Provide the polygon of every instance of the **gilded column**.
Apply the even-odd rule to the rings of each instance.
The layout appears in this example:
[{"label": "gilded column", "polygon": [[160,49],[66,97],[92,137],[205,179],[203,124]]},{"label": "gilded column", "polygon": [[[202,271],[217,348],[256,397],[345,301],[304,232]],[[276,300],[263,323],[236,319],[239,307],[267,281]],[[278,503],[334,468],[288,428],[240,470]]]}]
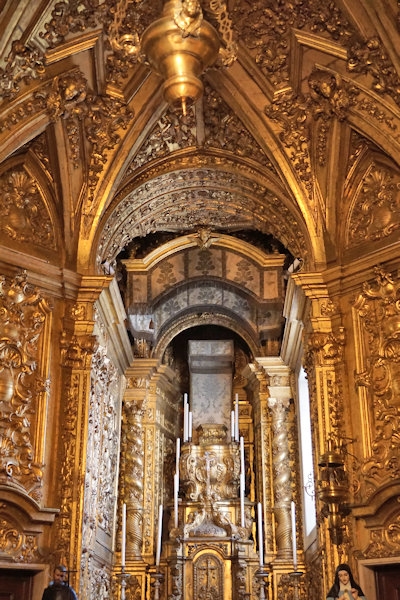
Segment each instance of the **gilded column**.
[{"label": "gilded column", "polygon": [[[143,427],[142,420],[146,405],[146,398],[129,401],[125,399],[124,405],[122,439],[121,449],[124,457],[124,497],[127,507],[127,527],[126,532],[127,556],[128,560],[141,560],[143,536],[142,531],[143,496],[143,480],[144,470],[143,459],[144,455],[143,448]],[[132,384],[138,388],[146,390],[146,380],[130,380],[126,396],[128,396]]]},{"label": "gilded column", "polygon": [[160,504],[164,505],[165,513],[168,509],[168,503],[172,498],[172,486],[171,467],[175,462],[175,438],[178,433],[177,428],[179,421],[177,414],[178,407],[177,402],[178,395],[173,371],[157,359],[136,358],[126,372],[127,384],[124,397],[121,450],[120,495],[120,508],[123,502],[127,504],[126,569],[130,576],[127,581],[127,593],[144,599],[149,592],[148,583],[148,568],[153,566],[156,547],[156,535],[158,527],[158,509]]},{"label": "gilded column", "polygon": [[275,535],[276,549],[276,560],[287,563],[292,557],[291,546],[291,502],[294,497],[293,483],[296,479],[292,458],[293,454],[292,448],[294,440],[293,422],[291,416],[290,409],[291,403],[290,370],[282,361],[280,357],[268,357],[256,359],[258,363],[263,368],[267,375],[268,403],[271,421],[272,484],[274,504],[274,513],[276,525]]}]

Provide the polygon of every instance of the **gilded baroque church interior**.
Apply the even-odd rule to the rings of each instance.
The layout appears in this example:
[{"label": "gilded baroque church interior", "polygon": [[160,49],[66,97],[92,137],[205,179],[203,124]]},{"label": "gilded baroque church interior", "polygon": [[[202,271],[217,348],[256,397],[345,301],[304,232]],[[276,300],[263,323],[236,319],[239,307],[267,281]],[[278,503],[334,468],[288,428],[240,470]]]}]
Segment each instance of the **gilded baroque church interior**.
[{"label": "gilded baroque church interior", "polygon": [[400,2],[391,0],[0,0],[0,597],[9,600],[40,600],[56,565],[64,564],[79,600],[322,600],[332,585],[337,564],[348,563],[368,600],[399,600],[400,581]]}]

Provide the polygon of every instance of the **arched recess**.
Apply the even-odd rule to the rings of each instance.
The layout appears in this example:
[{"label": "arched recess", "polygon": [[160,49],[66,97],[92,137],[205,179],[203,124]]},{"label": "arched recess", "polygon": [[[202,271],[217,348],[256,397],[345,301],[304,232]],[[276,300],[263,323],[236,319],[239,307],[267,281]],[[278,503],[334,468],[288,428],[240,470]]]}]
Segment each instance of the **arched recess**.
[{"label": "arched recess", "polygon": [[[205,315],[226,327],[235,331],[245,338],[254,356],[260,353],[263,342],[280,339],[282,331],[282,314],[285,283],[285,271],[293,258],[288,254],[258,248],[241,238],[207,231],[172,239],[141,258],[121,258],[126,280],[124,297],[131,334],[135,338],[147,340],[155,349],[171,326],[182,319],[188,319],[190,327]],[[271,238],[260,238],[264,244],[271,243]],[[167,346],[163,342],[161,355],[157,351],[156,356],[161,356]]]},{"label": "arched recess", "polygon": [[384,154],[376,148],[372,149],[365,144],[360,152],[346,183],[345,192],[345,203],[347,218],[343,220],[341,235],[341,246],[343,254],[346,259],[351,258],[372,247],[376,248],[383,247],[398,240],[400,225],[399,192],[400,180],[400,168],[391,158]]},{"label": "arched recess", "polygon": [[214,310],[211,312],[204,312],[200,313],[186,314],[172,321],[159,338],[153,352],[154,357],[162,360],[168,346],[175,337],[183,331],[207,324],[223,327],[234,332],[243,339],[249,348],[253,356],[257,356],[261,354],[262,350],[258,341],[255,336],[250,333],[244,322],[240,321],[235,314],[228,315]]},{"label": "arched recess", "polygon": [[32,153],[24,155],[15,157],[6,162],[2,167],[0,174],[0,211],[4,218],[4,222],[0,226],[0,235],[5,241],[5,246],[18,250],[25,251],[29,254],[33,253],[39,257],[58,266],[60,262],[60,249],[63,248],[60,220],[55,208],[52,185],[43,166]]}]

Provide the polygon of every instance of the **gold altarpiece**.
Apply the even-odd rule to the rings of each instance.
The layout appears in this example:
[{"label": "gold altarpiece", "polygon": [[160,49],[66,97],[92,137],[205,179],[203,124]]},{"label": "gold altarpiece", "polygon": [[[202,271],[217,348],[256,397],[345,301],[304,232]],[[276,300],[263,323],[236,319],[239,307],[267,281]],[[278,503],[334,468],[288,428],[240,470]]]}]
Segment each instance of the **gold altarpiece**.
[{"label": "gold altarpiece", "polygon": [[[334,296],[319,276],[296,274],[288,285],[286,317],[291,326],[287,334],[299,339],[305,322],[306,361],[309,377],[316,467],[329,442],[349,439],[358,425],[355,411],[353,430],[346,419],[345,348],[356,349],[357,389],[360,400],[360,430],[366,434],[352,441],[355,455],[346,457],[353,511],[341,514],[343,539],[332,543],[332,521],[318,498],[318,545],[325,553],[315,552],[310,559],[302,553],[301,508],[297,522],[298,566],[304,573],[298,589],[294,587],[290,506],[292,500],[300,507],[297,430],[292,378],[295,368],[285,339],[280,357],[258,357],[244,369],[244,385],[231,390],[239,395],[239,415],[249,473],[246,488],[246,527],[240,527],[237,471],[238,447],[221,427],[196,426],[192,440],[181,447],[178,527],[174,527],[173,476],[176,458],[176,440],[182,433],[182,401],[174,371],[156,358],[133,358],[122,334],[123,313],[115,283],[104,277],[70,281],[70,299],[62,304],[47,288],[46,293],[27,281],[27,273],[2,278],[2,403],[4,440],[9,439],[2,458],[2,552],[7,564],[26,564],[43,574],[35,590],[42,589],[46,574],[43,565],[65,560],[70,563],[75,588],[97,592],[100,598],[120,598],[121,505],[127,503],[126,590],[128,598],[152,598],[158,588],[160,598],[199,598],[204,581],[215,582],[216,596],[223,593],[236,598],[258,597],[260,591],[255,504],[262,501],[264,530],[264,558],[269,584],[264,590],[269,599],[305,597],[305,588],[320,594],[322,583],[311,574],[323,572],[327,581],[337,560],[351,560],[351,542],[358,539],[358,559],[369,564],[383,555],[393,560],[398,554],[396,503],[388,491],[392,481],[395,492],[396,422],[387,419],[397,383],[398,279],[380,268],[366,285],[356,279],[348,293],[350,311]],[[49,372],[58,373],[49,349],[56,338],[51,329],[57,319],[62,322],[60,378],[53,380],[51,395],[46,379]],[[158,505],[165,507],[160,565],[155,565]],[[117,502],[118,525],[111,529],[113,504]],[[382,469],[374,469],[375,452],[379,447]],[[54,480],[54,463],[63,477]],[[350,339],[353,329],[357,334],[357,344]],[[386,333],[381,335],[377,315]],[[373,488],[373,503],[366,502]],[[65,429],[58,426],[61,413]],[[120,483],[110,490],[110,480]],[[53,428],[43,429],[46,420]],[[376,434],[370,423],[377,422]],[[187,466],[195,464],[194,474]]]},{"label": "gold altarpiece", "polygon": [[[182,443],[177,458],[176,441],[182,434],[182,399],[172,370],[153,359],[137,359],[127,373],[127,385],[124,398],[121,447],[120,502],[126,504],[127,517],[126,538],[126,563],[122,574],[125,596],[139,598],[157,597],[172,600],[200,600],[204,598],[231,598],[235,600],[266,596],[272,599],[283,593],[290,595],[294,593],[291,506],[292,499],[300,504],[295,461],[297,438],[289,370],[278,357],[261,358],[245,369],[245,388],[235,390],[239,399],[239,428],[244,440],[246,475],[243,509],[240,498],[240,446],[224,423],[201,423],[193,429],[191,437]],[[264,568],[260,568],[257,511],[258,501],[262,505]],[[158,507],[163,504],[162,551],[157,565]],[[173,483],[178,460],[179,466],[179,495],[176,504]]]}]

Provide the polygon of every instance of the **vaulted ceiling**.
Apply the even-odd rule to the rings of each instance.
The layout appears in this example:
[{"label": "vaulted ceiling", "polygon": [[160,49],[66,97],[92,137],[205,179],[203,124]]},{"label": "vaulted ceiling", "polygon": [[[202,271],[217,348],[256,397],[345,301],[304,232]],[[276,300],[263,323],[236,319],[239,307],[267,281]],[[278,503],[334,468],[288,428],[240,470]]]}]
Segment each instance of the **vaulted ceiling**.
[{"label": "vaulted ceiling", "polygon": [[400,8],[397,0],[290,0],[202,0],[203,16],[218,30],[223,51],[217,62],[202,75],[204,94],[185,114],[164,102],[161,78],[149,66],[139,47],[144,30],[162,14],[163,4],[160,0],[65,0],[2,0],[1,5],[0,88],[0,206],[5,219],[1,228],[1,244],[21,254],[29,244],[29,254],[58,266],[87,274],[116,271],[121,258],[142,258],[167,242],[170,253],[183,252],[182,239],[191,234],[204,246],[212,236],[229,236],[238,255],[245,254],[248,243],[269,255],[282,254],[282,278],[292,263],[310,271],[348,265],[361,256],[372,262],[392,251],[400,233],[400,139]]}]

